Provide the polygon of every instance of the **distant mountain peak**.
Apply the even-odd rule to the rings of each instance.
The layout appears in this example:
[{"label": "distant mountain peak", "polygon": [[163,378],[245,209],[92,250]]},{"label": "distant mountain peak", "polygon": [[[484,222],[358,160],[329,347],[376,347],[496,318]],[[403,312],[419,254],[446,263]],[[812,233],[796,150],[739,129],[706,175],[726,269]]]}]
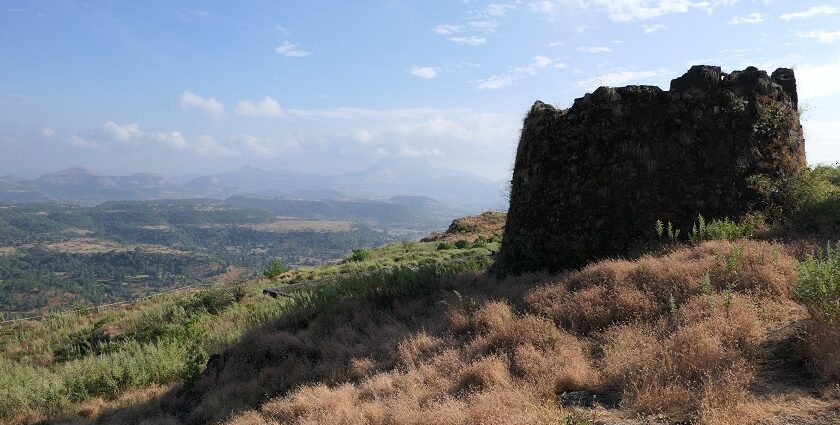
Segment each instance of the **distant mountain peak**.
[{"label": "distant mountain peak", "polygon": [[87,168],[83,167],[70,167],[54,173],[44,175],[40,178],[59,177],[93,177],[97,175],[91,170]]}]

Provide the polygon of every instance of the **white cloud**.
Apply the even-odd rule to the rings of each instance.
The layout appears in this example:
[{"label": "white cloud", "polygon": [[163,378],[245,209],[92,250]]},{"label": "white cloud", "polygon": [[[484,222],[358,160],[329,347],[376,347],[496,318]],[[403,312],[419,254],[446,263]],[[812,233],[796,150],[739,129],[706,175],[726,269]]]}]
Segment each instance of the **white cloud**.
[{"label": "white cloud", "polygon": [[178,131],[160,132],[144,132],[137,123],[120,124],[113,121],[107,121],[99,130],[91,130],[79,135],[73,136],[68,140],[69,145],[102,152],[114,150],[134,149],[134,150],[157,149],[161,148],[171,151],[181,151],[206,156],[212,156],[233,157],[242,155],[239,151],[220,144],[216,139],[207,135],[200,136],[193,140],[188,139]]},{"label": "white cloud", "polygon": [[456,43],[465,45],[474,46],[485,44],[487,40],[483,37],[471,36],[466,37],[452,37],[448,39]]},{"label": "white cloud", "polygon": [[236,107],[235,112],[240,115],[254,117],[271,117],[275,118],[284,116],[285,112],[277,101],[270,97],[266,97],[260,101],[255,103],[250,101],[244,100],[239,102]]},{"label": "white cloud", "polygon": [[467,26],[471,29],[480,32],[485,32],[490,33],[495,31],[499,24],[496,20],[486,20],[480,19],[478,20],[473,20],[467,21]]},{"label": "white cloud", "polygon": [[837,12],[838,8],[833,6],[825,5],[820,6],[815,6],[808,9],[802,12],[789,13],[780,15],[779,17],[781,20],[788,21],[796,19],[805,19],[817,16],[826,15],[831,15]]},{"label": "white cloud", "polygon": [[662,24],[654,24],[650,25],[646,24],[643,24],[642,27],[644,31],[645,34],[649,34],[657,32],[666,29],[666,26]]},{"label": "white cloud", "polygon": [[477,88],[482,89],[499,89],[507,87],[513,84],[516,79],[512,73],[493,75],[485,79],[478,80],[478,84]]},{"label": "white cloud", "polygon": [[433,31],[441,35],[450,35],[458,33],[464,30],[462,26],[446,24],[442,24],[435,27]]},{"label": "white cloud", "polygon": [[518,8],[518,4],[522,2],[519,0],[508,3],[493,3],[481,8],[470,10],[465,18],[464,23],[459,25],[453,24],[440,24],[433,28],[433,31],[440,35],[447,37],[448,40],[460,44],[474,46],[485,44],[488,40],[481,35],[495,32],[501,23],[510,12]]},{"label": "white cloud", "polygon": [[530,64],[514,68],[504,73],[493,75],[484,79],[477,80],[477,89],[501,89],[512,85],[519,80],[529,75],[535,75],[540,71],[554,64],[555,69],[560,69],[567,66],[563,63],[557,63],[554,59],[544,56],[534,56]]},{"label": "white cloud", "polygon": [[371,143],[374,139],[375,133],[373,130],[364,129],[360,130],[353,131],[352,137],[359,142],[364,144]]},{"label": "white cloud", "polygon": [[491,16],[505,16],[510,11],[514,10],[518,7],[513,4],[489,4],[486,9],[486,13]]},{"label": "white cloud", "polygon": [[553,41],[555,42],[550,42],[548,45],[548,47],[561,47],[565,44],[563,42],[559,41]]},{"label": "white cloud", "polygon": [[609,19],[615,22],[627,22],[652,19],[669,14],[686,13],[695,10],[711,13],[717,6],[730,6],[736,4],[738,0],[603,0],[545,0],[532,2],[530,6],[532,11],[543,16],[550,21],[558,20],[559,15],[570,10],[593,8],[607,13]]},{"label": "white cloud", "polygon": [[223,104],[214,98],[207,98],[200,96],[188,91],[184,91],[180,97],[180,106],[183,108],[197,108],[203,110],[212,116],[218,118],[224,114],[224,108]]},{"label": "white cloud", "polygon": [[[342,156],[359,157],[369,160],[371,155],[384,156],[421,157],[433,159],[439,164],[480,173],[495,179],[504,178],[511,161],[521,123],[519,114],[478,113],[468,110],[421,110],[422,114],[414,116],[404,115],[405,110],[396,114],[388,110],[378,110],[375,115],[400,117],[379,122],[363,121],[361,127],[353,127],[343,130],[341,134],[327,138],[328,142],[319,148],[333,152],[343,150]],[[358,124],[352,121],[350,125]]]},{"label": "white cloud", "polygon": [[731,25],[756,24],[764,22],[764,15],[756,12],[757,13],[752,13],[745,16],[741,17],[736,16],[731,18],[727,23]]},{"label": "white cloud", "polygon": [[290,57],[303,57],[308,56],[312,53],[309,51],[298,49],[298,44],[292,43],[288,41],[284,41],[276,47],[275,52],[283,56]]},{"label": "white cloud", "polygon": [[410,74],[411,74],[420,78],[427,79],[432,79],[437,77],[439,69],[435,67],[414,67],[410,70]]},{"label": "white cloud", "polygon": [[128,141],[142,134],[139,127],[139,124],[135,123],[131,123],[122,125],[116,123],[112,121],[108,121],[103,125],[102,130],[113,139],[120,141]]},{"label": "white cloud", "polygon": [[586,53],[591,53],[595,54],[600,53],[608,53],[613,51],[610,47],[602,46],[593,46],[591,47],[580,47],[579,46],[578,51]]},{"label": "white cloud", "polygon": [[632,71],[620,69],[601,74],[593,78],[580,81],[576,83],[579,88],[585,90],[590,91],[602,86],[621,86],[629,84],[655,83],[659,84],[665,81],[671,73],[665,68],[661,69],[646,71]]},{"label": "white cloud", "polygon": [[831,44],[840,39],[840,30],[836,31],[814,30],[813,31],[801,32],[797,32],[796,35],[801,38],[814,39],[821,43]]},{"label": "white cloud", "polygon": [[429,116],[444,113],[457,113],[461,111],[457,109],[415,108],[385,109],[374,109],[364,108],[344,107],[342,108],[335,108],[312,110],[292,109],[288,110],[289,115],[310,119],[339,120],[345,119],[350,120],[381,120],[406,119]]},{"label": "white cloud", "polygon": [[581,34],[588,30],[591,27],[588,25],[577,25],[575,28],[575,32],[579,34]]},{"label": "white cloud", "polygon": [[43,137],[44,137],[48,138],[53,136],[57,133],[56,132],[53,128],[45,127],[40,129],[39,134]]},{"label": "white cloud", "polygon": [[300,149],[299,144],[295,141],[278,141],[263,139],[249,135],[240,135],[232,139],[232,143],[238,148],[242,148],[246,153],[260,157],[277,157],[282,153]]}]

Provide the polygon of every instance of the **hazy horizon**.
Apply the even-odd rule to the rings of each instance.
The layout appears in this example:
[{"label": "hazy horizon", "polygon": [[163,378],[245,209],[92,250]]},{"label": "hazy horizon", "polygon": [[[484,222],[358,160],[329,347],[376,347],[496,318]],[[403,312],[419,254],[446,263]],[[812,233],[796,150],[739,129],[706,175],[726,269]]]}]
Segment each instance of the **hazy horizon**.
[{"label": "hazy horizon", "polygon": [[836,99],[840,93],[840,8],[822,1],[780,2],[725,0],[694,2],[685,0],[509,1],[472,1],[452,2],[282,3],[262,1],[249,8],[227,2],[92,2],[10,1],[0,8],[0,57],[6,65],[0,69],[0,173],[30,178],[74,166],[90,168],[105,176],[146,172],[172,176],[213,174],[249,165],[265,169],[287,169],[332,174],[362,169],[384,158],[423,158],[435,165],[466,171],[497,181],[508,178],[523,116],[537,99],[563,107],[600,85],[653,84],[664,88],[693,64],[720,65],[726,72],[752,65],[771,71],[778,67],[794,67],[798,77],[809,163],[840,162],[840,108]]}]

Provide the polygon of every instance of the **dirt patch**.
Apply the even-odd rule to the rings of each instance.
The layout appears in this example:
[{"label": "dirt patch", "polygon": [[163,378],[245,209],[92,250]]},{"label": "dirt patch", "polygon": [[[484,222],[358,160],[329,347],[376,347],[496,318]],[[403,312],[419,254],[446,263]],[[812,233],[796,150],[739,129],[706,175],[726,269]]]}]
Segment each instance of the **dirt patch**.
[{"label": "dirt patch", "polygon": [[92,230],[81,228],[66,228],[68,229],[64,229],[60,232],[67,234],[69,234],[82,235],[82,236],[91,234],[96,232]]},{"label": "dirt patch", "polygon": [[256,230],[279,233],[310,230],[315,231],[338,232],[351,230],[353,227],[353,223],[348,221],[312,220],[286,220],[282,219],[269,222],[244,225],[243,227],[251,228]]},{"label": "dirt patch", "polygon": [[80,254],[89,254],[109,252],[124,252],[133,250],[139,248],[145,251],[178,255],[189,255],[188,252],[175,249],[160,245],[146,244],[120,244],[115,242],[90,238],[79,238],[66,241],[53,243],[44,245],[45,248],[57,251]]},{"label": "dirt patch", "polygon": [[170,230],[171,227],[167,225],[162,224],[160,225],[148,225],[138,226],[138,228],[146,230]]}]

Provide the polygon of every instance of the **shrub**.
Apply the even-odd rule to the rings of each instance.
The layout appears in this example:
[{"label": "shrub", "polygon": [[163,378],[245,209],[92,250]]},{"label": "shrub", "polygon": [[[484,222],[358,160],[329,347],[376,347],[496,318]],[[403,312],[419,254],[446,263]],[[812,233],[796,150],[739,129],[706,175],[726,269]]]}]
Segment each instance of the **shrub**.
[{"label": "shrub", "polygon": [[760,225],[763,220],[760,215],[751,215],[746,217],[739,222],[735,222],[727,218],[722,220],[714,218],[711,222],[707,223],[702,215],[698,215],[698,219],[693,226],[689,236],[690,240],[694,243],[710,240],[735,240],[735,239],[752,237]]},{"label": "shrub", "polygon": [[794,289],[796,297],[807,306],[813,318],[806,324],[805,351],[820,377],[827,383],[840,383],[840,324],[838,320],[840,316],[840,246],[829,244],[824,253],[810,254],[799,266],[799,281]]},{"label": "shrub", "polygon": [[829,322],[836,322],[840,312],[840,244],[833,247],[829,244],[824,253],[812,254],[799,264],[799,281],[795,288],[795,295],[802,302],[816,315]]},{"label": "shrub", "polygon": [[263,273],[264,276],[270,279],[273,279],[282,274],[290,270],[289,268],[282,265],[282,263],[276,259],[271,262],[269,266]]},{"label": "shrub", "polygon": [[464,249],[468,248],[470,244],[465,240],[459,240],[455,242],[455,247],[459,249]]},{"label": "shrub", "polygon": [[449,250],[454,249],[456,248],[455,244],[448,242],[441,242],[437,245],[437,249],[438,251],[445,250]]},{"label": "shrub", "polygon": [[352,250],[351,261],[358,262],[362,262],[368,260],[371,256],[371,252],[367,249],[361,248],[357,248]]}]

